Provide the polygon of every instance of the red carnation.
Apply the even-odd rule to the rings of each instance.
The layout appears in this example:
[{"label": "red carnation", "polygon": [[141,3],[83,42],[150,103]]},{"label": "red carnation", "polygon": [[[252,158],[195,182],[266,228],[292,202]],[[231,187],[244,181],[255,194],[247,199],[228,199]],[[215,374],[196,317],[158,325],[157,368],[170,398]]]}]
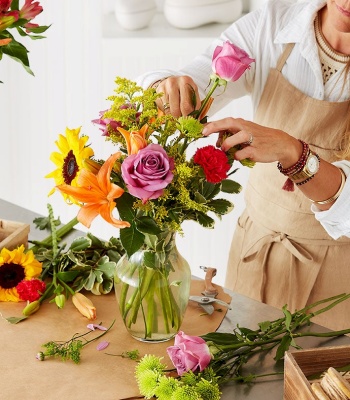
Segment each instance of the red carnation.
[{"label": "red carnation", "polygon": [[196,152],[193,159],[195,163],[199,165],[203,168],[207,181],[213,183],[213,184],[220,183],[223,179],[227,178],[227,172],[229,171],[230,167],[226,154],[221,150],[211,145],[209,145],[202,148],[199,148]]},{"label": "red carnation", "polygon": [[19,297],[22,300],[32,302],[38,300],[45,291],[46,287],[46,283],[38,279],[31,279],[29,280],[22,280],[16,287]]}]

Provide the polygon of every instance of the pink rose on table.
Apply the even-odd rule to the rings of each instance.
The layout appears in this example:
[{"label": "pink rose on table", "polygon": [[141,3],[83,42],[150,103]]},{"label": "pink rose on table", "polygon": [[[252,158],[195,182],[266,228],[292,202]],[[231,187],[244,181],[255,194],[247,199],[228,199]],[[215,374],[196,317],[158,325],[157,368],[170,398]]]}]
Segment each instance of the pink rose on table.
[{"label": "pink rose on table", "polygon": [[186,335],[181,330],[175,337],[174,346],[167,347],[167,352],[177,371],[178,375],[181,375],[191,370],[194,372],[198,369],[202,371],[208,366],[212,358],[211,354],[205,340],[199,337]]},{"label": "pink rose on table", "polygon": [[234,81],[238,80],[245,71],[250,68],[250,64],[256,60],[250,58],[248,54],[242,49],[236,46],[228,41],[227,41],[221,46],[217,46],[213,53],[212,62],[212,68],[215,74],[221,78],[227,81]]},{"label": "pink rose on table", "polygon": [[138,151],[138,153],[129,156],[122,162],[122,176],[127,186],[129,193],[145,202],[150,199],[155,199],[161,196],[165,187],[171,182],[173,178],[174,160],[168,156],[164,149],[159,144],[151,144],[146,147]]}]

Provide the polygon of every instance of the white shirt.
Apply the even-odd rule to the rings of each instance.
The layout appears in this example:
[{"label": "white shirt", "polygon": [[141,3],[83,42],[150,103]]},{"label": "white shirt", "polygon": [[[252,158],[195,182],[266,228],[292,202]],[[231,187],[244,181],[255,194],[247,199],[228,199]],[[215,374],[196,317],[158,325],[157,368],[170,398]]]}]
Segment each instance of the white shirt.
[{"label": "white shirt", "polygon": [[[284,0],[270,0],[261,8],[242,17],[225,30],[218,39],[214,40],[205,53],[198,56],[189,64],[182,69],[177,71],[167,70],[154,71],[143,75],[138,79],[138,83],[145,87],[163,77],[171,75],[188,75],[192,77],[198,86],[202,98],[209,82],[209,77],[212,72],[211,64],[214,48],[227,40],[244,49],[255,61],[240,79],[235,82],[229,82],[224,93],[216,97],[210,110],[211,114],[215,113],[232,100],[249,94],[252,99],[253,109],[255,113],[270,70],[275,67],[286,43],[296,43],[281,72],[290,83],[309,96],[319,100],[334,101],[341,101],[348,100],[350,96],[350,79],[348,75],[346,90],[341,91],[343,80],[342,69],[335,74],[324,84],[315,36],[313,22],[318,10],[326,4],[325,0],[308,0],[294,3]],[[316,206],[312,204],[311,209],[329,235],[335,239],[341,236],[350,236],[350,206],[348,201],[350,194],[350,179],[347,179],[345,186],[339,198],[329,210],[321,212]],[[334,164],[343,169],[347,176],[350,172],[350,161],[341,161]]]}]

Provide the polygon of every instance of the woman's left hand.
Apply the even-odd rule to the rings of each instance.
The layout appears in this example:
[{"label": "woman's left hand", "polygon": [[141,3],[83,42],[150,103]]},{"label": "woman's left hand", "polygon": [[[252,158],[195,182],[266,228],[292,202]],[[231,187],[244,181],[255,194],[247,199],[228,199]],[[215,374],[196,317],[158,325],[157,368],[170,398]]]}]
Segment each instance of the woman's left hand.
[{"label": "woman's left hand", "polygon": [[235,154],[236,160],[242,160],[248,158],[252,161],[266,163],[278,161],[282,164],[285,169],[297,162],[301,155],[302,151],[302,145],[300,141],[281,130],[270,128],[239,118],[234,118],[230,117],[208,123],[203,130],[203,135],[208,136],[213,133],[219,133],[217,144],[223,151],[227,151],[231,148],[239,144],[243,145],[241,150],[238,150]]}]

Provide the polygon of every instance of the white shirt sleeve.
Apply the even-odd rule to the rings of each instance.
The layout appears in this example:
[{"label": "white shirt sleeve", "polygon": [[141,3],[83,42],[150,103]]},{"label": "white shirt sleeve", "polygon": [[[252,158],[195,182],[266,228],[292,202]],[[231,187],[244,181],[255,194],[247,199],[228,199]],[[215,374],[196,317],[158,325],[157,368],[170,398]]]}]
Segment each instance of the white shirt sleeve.
[{"label": "white shirt sleeve", "polygon": [[[329,210],[323,211],[319,210],[315,204],[312,204],[311,209],[314,213],[316,218],[321,224],[327,232],[334,240],[344,236],[350,237],[350,201],[349,203],[350,195],[350,179],[347,179],[344,187],[339,197],[331,207]],[[347,177],[350,175],[350,162],[344,160],[332,163],[342,169]]]}]

